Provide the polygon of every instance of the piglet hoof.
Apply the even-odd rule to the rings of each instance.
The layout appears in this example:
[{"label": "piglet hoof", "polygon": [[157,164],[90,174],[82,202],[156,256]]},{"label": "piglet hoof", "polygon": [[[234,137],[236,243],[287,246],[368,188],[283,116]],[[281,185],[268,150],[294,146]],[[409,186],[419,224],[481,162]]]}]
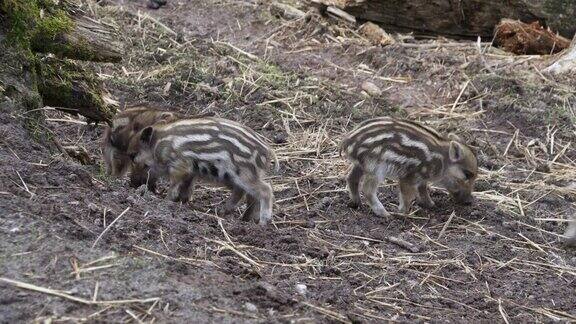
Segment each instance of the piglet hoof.
[{"label": "piglet hoof", "polygon": [[358,209],[360,207],[360,203],[355,201],[351,201],[347,203],[347,206],[352,209]]},{"label": "piglet hoof", "polygon": [[399,206],[399,213],[403,214],[404,215],[408,215],[410,212],[411,204],[406,204],[401,203]]},{"label": "piglet hoof", "polygon": [[259,225],[264,227],[265,226],[269,225],[268,224],[268,220],[266,219],[260,219],[258,222]]},{"label": "piglet hoof", "polygon": [[390,218],[390,214],[383,208],[379,209],[374,209],[373,212],[378,216],[383,218],[388,219]]},{"label": "piglet hoof", "polygon": [[185,204],[189,203],[190,199],[186,197],[181,197],[177,200],[183,204]]},{"label": "piglet hoof", "polygon": [[176,194],[172,194],[169,192],[167,196],[168,200],[172,201],[173,202],[178,202],[179,200],[179,196]]}]

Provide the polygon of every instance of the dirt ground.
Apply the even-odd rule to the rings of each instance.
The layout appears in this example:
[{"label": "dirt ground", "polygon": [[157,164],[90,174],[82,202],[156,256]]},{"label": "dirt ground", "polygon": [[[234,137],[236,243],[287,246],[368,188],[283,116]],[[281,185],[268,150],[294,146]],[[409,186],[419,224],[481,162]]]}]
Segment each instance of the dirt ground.
[{"label": "dirt ground", "polygon": [[[492,47],[442,39],[415,39],[409,35],[395,35],[403,43],[385,47],[373,46],[357,34],[357,26],[311,12],[297,21],[271,15],[268,2],[221,0],[168,0],[168,6],[151,12],[143,0],[107,0],[100,3],[86,2],[85,10],[96,18],[117,28],[126,46],[126,57],[120,64],[91,64],[114,97],[130,103],[146,103],[189,114],[208,112],[243,122],[270,139],[281,163],[280,172],[270,175],[276,198],[274,221],[268,228],[239,221],[240,212],[224,217],[215,212],[229,193],[222,189],[198,185],[191,203],[185,206],[165,200],[162,190],[157,194],[129,187],[126,179],[111,179],[105,175],[99,145],[104,126],[88,126],[83,120],[46,108],[47,132],[54,134],[62,144],[86,147],[93,161],[86,166],[43,146],[17,123],[14,112],[0,110],[0,322],[353,322],[533,322],[576,322],[576,251],[563,245],[562,233],[576,209],[576,151],[573,146],[576,115],[576,80],[541,74],[547,58],[510,55]],[[414,209],[409,216],[395,215],[390,221],[376,217],[364,206],[357,210],[348,208],[344,177],[348,164],[338,156],[338,140],[357,123],[370,117],[390,115],[418,120],[446,133],[455,132],[477,150],[481,168],[473,206],[456,206],[443,189],[434,188],[432,195],[438,206],[431,210]],[[384,184],[379,195],[389,210],[397,210],[395,183]],[[367,80],[379,88],[382,94],[367,95],[361,88]],[[306,11],[304,4],[291,2]]]}]

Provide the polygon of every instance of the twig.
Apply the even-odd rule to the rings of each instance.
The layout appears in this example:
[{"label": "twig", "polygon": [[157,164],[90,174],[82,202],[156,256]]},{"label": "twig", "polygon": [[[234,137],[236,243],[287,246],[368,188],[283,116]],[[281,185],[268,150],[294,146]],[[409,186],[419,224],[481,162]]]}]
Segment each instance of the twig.
[{"label": "twig", "polygon": [[449,217],[449,218],[442,228],[437,238],[438,239],[440,239],[444,234],[447,228],[450,224],[452,220],[455,215],[455,214],[454,210]]},{"label": "twig", "polygon": [[421,250],[418,247],[411,243],[396,237],[392,236],[389,236],[385,239],[389,242],[395,244],[412,252],[413,253],[417,253]]},{"label": "twig", "polygon": [[26,192],[29,194],[30,194],[30,198],[32,198],[35,194],[31,192],[18,171],[15,171],[24,187]]},{"label": "twig", "polygon": [[94,248],[98,242],[103,236],[120,218],[121,217],[131,208],[129,207],[127,207],[121,214],[108,225],[97,238],[91,247],[91,249],[95,249]]},{"label": "twig", "polygon": [[456,107],[457,107],[460,100],[464,92],[467,88],[471,81],[472,80],[467,80],[461,90],[458,96],[452,106],[450,110],[450,113],[453,113]]},{"label": "twig", "polygon": [[157,297],[142,299],[110,300],[112,301],[95,301],[89,300],[82,298],[73,296],[60,291],[42,287],[27,283],[6,278],[0,277],[0,282],[4,282],[11,285],[15,286],[19,288],[30,290],[47,294],[64,298],[69,300],[88,305],[115,305],[137,303],[147,303],[156,301],[161,299]]},{"label": "twig", "polygon": [[505,311],[502,305],[502,303],[501,299],[498,299],[498,309],[503,319],[506,324],[509,324],[509,321],[508,316]]},{"label": "twig", "polygon": [[247,52],[229,43],[224,42],[220,41],[213,41],[214,44],[219,44],[227,46],[250,59],[256,61],[260,59],[255,55]]}]

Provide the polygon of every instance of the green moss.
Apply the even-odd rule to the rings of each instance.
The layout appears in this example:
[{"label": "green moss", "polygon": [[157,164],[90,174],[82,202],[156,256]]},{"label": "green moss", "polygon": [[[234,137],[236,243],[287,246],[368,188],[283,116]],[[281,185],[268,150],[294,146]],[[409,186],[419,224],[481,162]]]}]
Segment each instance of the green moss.
[{"label": "green moss", "polygon": [[44,40],[51,40],[58,36],[72,30],[74,24],[70,17],[62,10],[58,10],[52,15],[39,20],[38,21],[32,35],[33,43],[36,41],[41,42]]},{"label": "green moss", "polygon": [[[110,121],[116,112],[114,108],[106,106],[99,92],[101,88],[101,84],[95,75],[87,71],[80,65],[71,61],[56,59],[58,58],[44,58],[37,62],[36,69],[38,72],[38,90],[42,98],[45,105],[57,107],[78,107],[82,114],[90,120],[99,121]],[[78,113],[79,111],[70,109],[69,113],[74,114]],[[83,107],[91,107],[89,110]]]},{"label": "green moss", "polygon": [[45,0],[3,0],[0,4],[0,10],[6,13],[10,21],[11,28],[8,34],[8,39],[13,45],[18,46],[23,49],[29,50],[32,43],[41,44],[45,44],[47,39],[52,39],[72,29],[74,24],[70,17],[62,10],[57,8],[55,4],[51,1]]},{"label": "green moss", "polygon": [[8,34],[8,39],[12,44],[26,49],[29,48],[30,32],[34,27],[35,23],[40,17],[40,9],[36,0],[3,0],[0,4],[0,10],[6,13],[10,20],[11,26],[12,27]]}]

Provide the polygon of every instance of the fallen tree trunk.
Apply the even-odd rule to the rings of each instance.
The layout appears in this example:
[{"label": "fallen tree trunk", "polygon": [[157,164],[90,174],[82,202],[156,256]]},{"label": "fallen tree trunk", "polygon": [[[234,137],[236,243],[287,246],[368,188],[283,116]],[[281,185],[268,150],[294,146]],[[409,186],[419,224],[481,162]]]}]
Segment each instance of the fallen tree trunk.
[{"label": "fallen tree trunk", "polygon": [[86,16],[84,12],[74,3],[67,0],[60,3],[59,9],[53,10],[53,15],[49,17],[40,18],[37,23],[36,30],[31,39],[31,48],[34,52],[43,53],[52,53],[59,57],[98,62],[117,62],[121,61],[123,53],[123,48],[121,43],[117,41],[117,36],[115,31],[110,27],[92,19]]},{"label": "fallen tree trunk", "polygon": [[503,19],[496,28],[494,38],[495,45],[503,48],[507,51],[517,54],[524,55],[547,55],[557,53],[564,50],[570,46],[570,40],[555,34],[548,29],[543,28],[538,22],[528,24],[515,20],[507,19]]},{"label": "fallen tree trunk", "polygon": [[[0,51],[0,92],[11,100],[9,105],[16,109],[35,112],[22,114],[25,118],[26,125],[42,125],[43,115],[39,109],[43,104],[55,106],[69,112],[82,115],[92,121],[110,123],[116,108],[107,104],[103,86],[92,73],[84,70],[77,64],[51,58],[43,58],[35,52],[51,53],[63,58],[113,62],[121,59],[122,47],[112,41],[114,33],[112,29],[84,16],[78,5],[70,0],[0,0]],[[35,132],[43,127],[28,127]]]},{"label": "fallen tree trunk", "polygon": [[379,23],[385,30],[406,31],[411,31],[421,35],[442,35],[460,38],[475,38],[479,36],[491,39],[496,25],[504,18],[515,19],[530,23],[536,21],[566,37],[572,37],[576,31],[576,1],[540,0],[510,0],[506,1],[496,0],[386,0],[310,0],[328,6],[335,6],[344,10],[358,19],[368,20]]}]

